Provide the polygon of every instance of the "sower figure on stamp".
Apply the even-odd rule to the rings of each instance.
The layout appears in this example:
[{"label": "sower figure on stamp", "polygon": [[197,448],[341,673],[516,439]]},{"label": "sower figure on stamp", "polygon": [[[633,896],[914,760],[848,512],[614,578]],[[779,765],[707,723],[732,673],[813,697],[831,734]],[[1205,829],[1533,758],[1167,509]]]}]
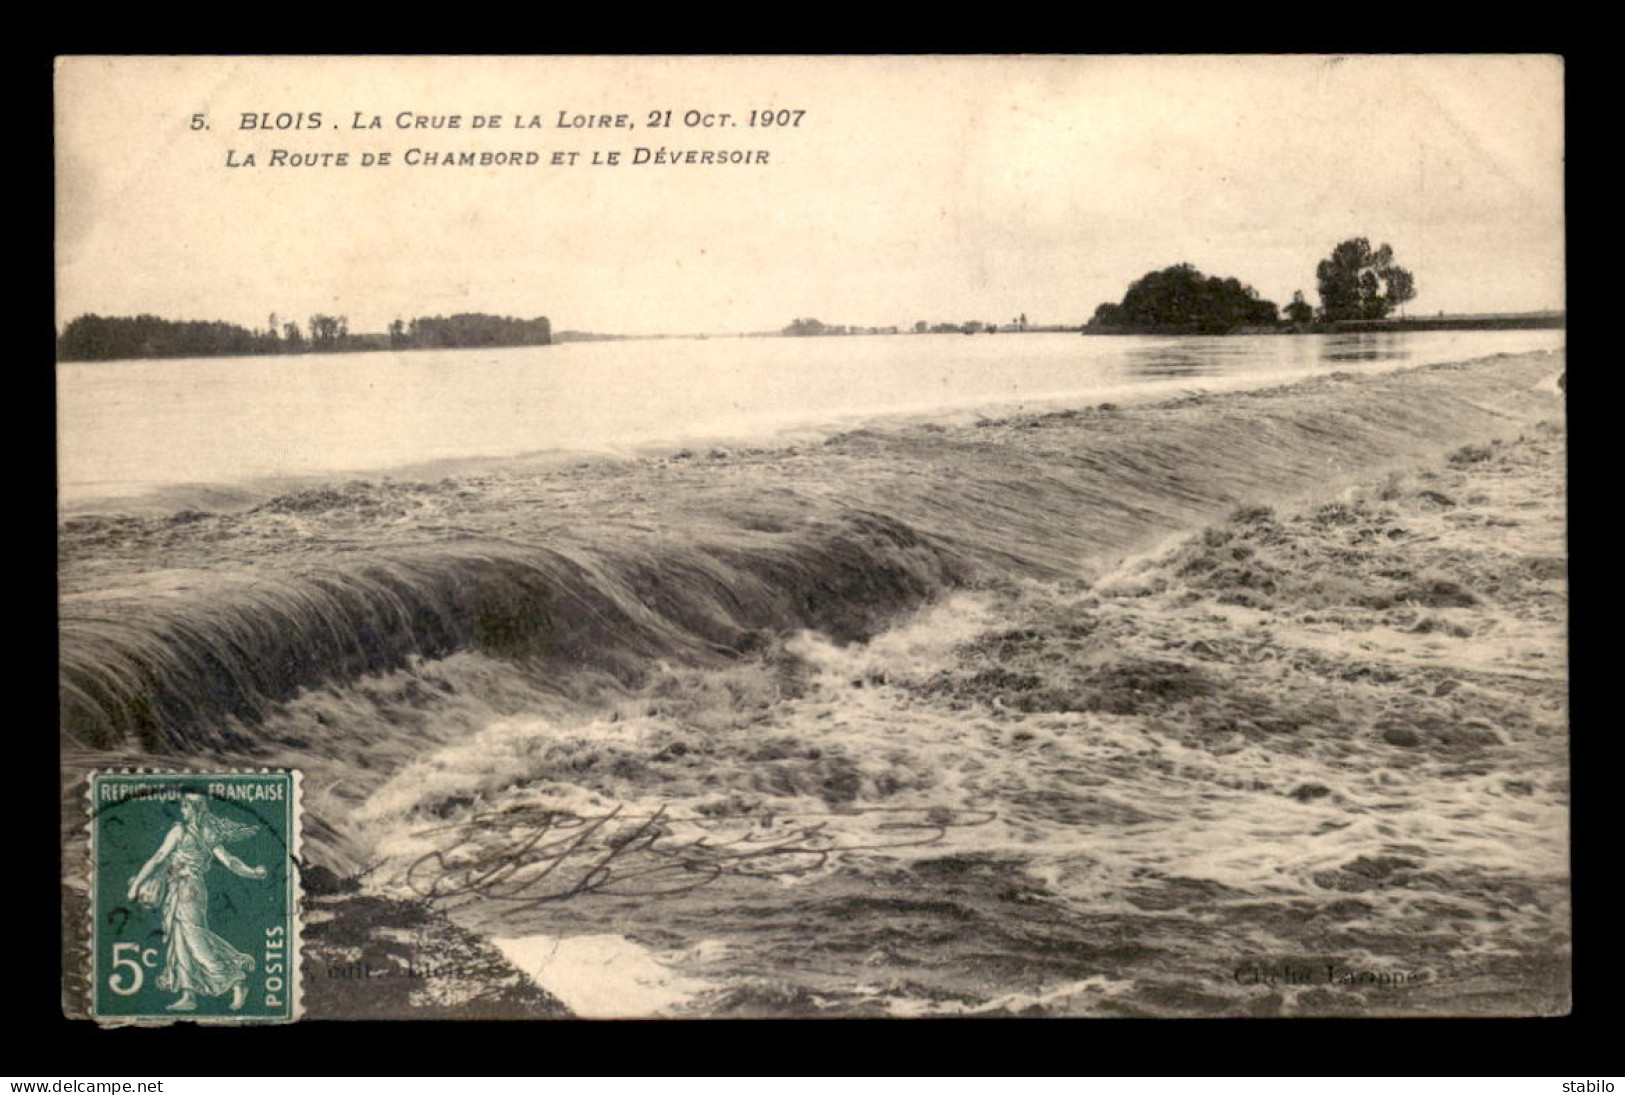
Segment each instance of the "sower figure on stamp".
[{"label": "sower figure on stamp", "polygon": [[181,801],[182,819],[172,827],[159,848],[130,881],[127,897],[149,908],[161,908],[166,953],[157,983],[160,989],[182,993],[166,1010],[189,1011],[197,1009],[197,995],[218,996],[230,992],[229,1008],[239,1010],[247,999],[247,975],[254,967],[254,960],[208,928],[207,872],[215,860],[242,878],[265,879],[268,872],[264,866],[250,866],[226,850],[224,844],[250,836],[259,828],[215,816],[202,796],[188,793]]}]

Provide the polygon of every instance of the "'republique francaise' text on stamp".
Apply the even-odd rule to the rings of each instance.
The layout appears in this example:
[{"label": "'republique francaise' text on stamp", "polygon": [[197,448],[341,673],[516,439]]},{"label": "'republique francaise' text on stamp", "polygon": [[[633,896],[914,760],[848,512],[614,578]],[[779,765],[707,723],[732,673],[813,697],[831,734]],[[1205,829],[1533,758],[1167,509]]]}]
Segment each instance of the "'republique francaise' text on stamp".
[{"label": "'republique francaise' text on stamp", "polygon": [[99,1021],[152,1023],[188,1019],[213,1023],[289,1022],[299,1016],[299,784],[296,772],[266,770],[211,772],[105,771],[91,776],[91,1011]]}]

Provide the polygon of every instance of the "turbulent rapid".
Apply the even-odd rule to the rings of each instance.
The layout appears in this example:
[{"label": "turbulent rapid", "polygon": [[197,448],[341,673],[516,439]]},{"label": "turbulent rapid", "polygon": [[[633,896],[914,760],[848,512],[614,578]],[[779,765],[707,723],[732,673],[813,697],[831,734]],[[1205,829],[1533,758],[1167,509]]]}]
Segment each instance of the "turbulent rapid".
[{"label": "turbulent rapid", "polygon": [[1562,553],[1561,354],[1533,354],[1379,375],[1334,374],[1275,389],[851,431],[815,445],[707,450],[440,478],[351,480],[297,490],[226,512],[69,516],[59,530],[65,826],[73,828],[77,780],[93,765],[289,765],[305,770],[309,864],[377,899],[420,905],[479,937],[579,1014],[1376,1014],[1562,1011],[1567,987],[1565,562]]}]

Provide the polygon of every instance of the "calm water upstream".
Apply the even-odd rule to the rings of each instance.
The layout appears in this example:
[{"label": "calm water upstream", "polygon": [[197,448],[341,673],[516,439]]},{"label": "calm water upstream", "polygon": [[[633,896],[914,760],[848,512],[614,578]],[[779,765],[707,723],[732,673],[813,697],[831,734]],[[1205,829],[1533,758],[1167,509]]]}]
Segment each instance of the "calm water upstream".
[{"label": "calm water upstream", "polygon": [[612,449],[686,438],[768,436],[781,429],[838,425],[873,415],[931,412],[1267,384],[1328,370],[1379,369],[1562,346],[1563,331],[1441,332],[1328,336],[1195,338],[1081,337],[1077,334],[873,336],[796,339],[681,339],[562,344],[553,347],[69,364],[58,365],[59,486],[64,504],[140,494],[163,487],[232,484],[259,478],[373,472],[434,461],[564,450]]}]

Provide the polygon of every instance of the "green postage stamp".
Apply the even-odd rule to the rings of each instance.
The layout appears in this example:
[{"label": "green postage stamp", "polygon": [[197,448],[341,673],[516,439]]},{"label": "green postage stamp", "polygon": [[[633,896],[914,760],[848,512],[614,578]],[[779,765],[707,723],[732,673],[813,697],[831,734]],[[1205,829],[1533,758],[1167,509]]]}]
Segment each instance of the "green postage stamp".
[{"label": "green postage stamp", "polygon": [[215,1023],[290,1022],[299,1015],[299,785],[297,772],[265,770],[214,772],[96,772],[90,780],[91,900],[91,1012],[101,1022],[165,1022],[183,1018]]}]

